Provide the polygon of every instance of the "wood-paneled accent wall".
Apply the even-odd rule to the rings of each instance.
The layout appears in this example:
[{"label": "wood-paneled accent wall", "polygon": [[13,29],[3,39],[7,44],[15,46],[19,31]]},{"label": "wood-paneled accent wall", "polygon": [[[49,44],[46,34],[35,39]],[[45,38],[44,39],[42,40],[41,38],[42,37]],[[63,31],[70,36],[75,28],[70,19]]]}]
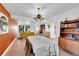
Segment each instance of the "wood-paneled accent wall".
[{"label": "wood-paneled accent wall", "polygon": [[7,16],[8,17],[9,25],[9,32],[5,34],[1,35],[0,36],[0,55],[3,53],[10,44],[12,41],[12,39],[13,41],[16,36],[15,33],[15,30],[14,32],[15,28],[14,29],[12,28],[13,26],[17,26],[17,24],[15,20],[11,18],[11,15],[10,14],[0,2],[0,12],[1,12]]}]

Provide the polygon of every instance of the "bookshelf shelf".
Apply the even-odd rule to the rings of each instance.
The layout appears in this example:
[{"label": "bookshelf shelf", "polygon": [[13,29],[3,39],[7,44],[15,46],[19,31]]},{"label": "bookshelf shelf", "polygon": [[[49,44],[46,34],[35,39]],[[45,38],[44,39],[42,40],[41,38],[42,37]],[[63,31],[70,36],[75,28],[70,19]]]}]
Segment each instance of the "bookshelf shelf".
[{"label": "bookshelf shelf", "polygon": [[72,34],[79,35],[79,32],[61,32],[61,34]]}]

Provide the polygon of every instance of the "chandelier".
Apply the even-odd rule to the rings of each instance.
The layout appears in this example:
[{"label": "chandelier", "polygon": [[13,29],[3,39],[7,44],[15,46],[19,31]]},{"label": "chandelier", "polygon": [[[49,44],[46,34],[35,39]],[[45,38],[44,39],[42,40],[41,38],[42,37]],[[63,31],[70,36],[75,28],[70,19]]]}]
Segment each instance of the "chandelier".
[{"label": "chandelier", "polygon": [[44,20],[44,18],[41,14],[40,12],[40,8],[37,8],[38,13],[34,18],[35,21],[40,21]]}]

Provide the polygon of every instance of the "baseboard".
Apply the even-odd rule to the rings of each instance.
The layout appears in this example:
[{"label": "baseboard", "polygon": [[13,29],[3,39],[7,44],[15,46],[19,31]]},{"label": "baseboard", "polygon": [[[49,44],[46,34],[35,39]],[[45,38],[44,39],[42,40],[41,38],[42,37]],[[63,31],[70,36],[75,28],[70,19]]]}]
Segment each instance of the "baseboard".
[{"label": "baseboard", "polygon": [[13,44],[16,39],[16,37],[10,44],[8,47],[1,56],[5,56],[5,55],[10,48]]}]

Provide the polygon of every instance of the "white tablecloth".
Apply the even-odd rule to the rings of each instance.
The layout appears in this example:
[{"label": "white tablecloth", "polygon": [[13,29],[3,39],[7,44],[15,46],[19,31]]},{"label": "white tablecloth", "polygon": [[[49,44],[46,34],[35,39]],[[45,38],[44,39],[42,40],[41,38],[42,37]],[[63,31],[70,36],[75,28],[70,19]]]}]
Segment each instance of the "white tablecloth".
[{"label": "white tablecloth", "polygon": [[[51,56],[52,55],[56,54],[55,53],[54,46],[53,42],[50,42],[50,39],[47,38],[42,36],[31,36],[33,37],[29,37],[29,41],[31,42],[33,49],[34,52],[36,56],[48,56],[49,54],[49,49],[50,49]],[[51,48],[49,48],[49,47],[50,47]]]}]

